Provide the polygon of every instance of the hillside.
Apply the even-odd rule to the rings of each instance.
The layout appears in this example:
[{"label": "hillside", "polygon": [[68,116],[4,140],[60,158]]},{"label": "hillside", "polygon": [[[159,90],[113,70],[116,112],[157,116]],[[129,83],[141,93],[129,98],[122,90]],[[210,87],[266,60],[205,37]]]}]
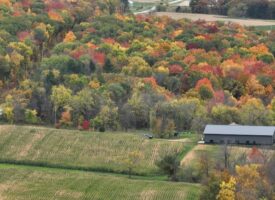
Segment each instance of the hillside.
[{"label": "hillside", "polygon": [[1,55],[0,80],[0,109],[2,114],[1,121],[6,123],[53,124],[57,127],[74,127],[97,130],[151,129],[157,137],[167,138],[172,136],[174,131],[201,131],[206,123],[228,124],[234,122],[241,124],[268,125],[274,124],[274,89],[275,85],[274,54],[274,31],[267,32],[243,27],[235,23],[198,21],[192,22],[186,19],[176,20],[165,17],[123,15],[121,4],[114,3],[82,1],[29,1],[25,0],[14,3],[9,1],[2,5],[2,16],[0,20]]},{"label": "hillside", "polygon": [[[175,140],[174,141],[154,139],[150,140],[146,138],[139,132],[121,133],[113,133],[109,132],[103,133],[72,131],[74,130],[58,130],[44,127],[24,126],[14,126],[0,125],[0,196],[4,199],[48,199],[52,198],[57,199],[138,199],[181,199],[194,200],[198,199],[201,191],[199,184],[183,183],[174,183],[166,181],[167,179],[160,171],[155,163],[164,156],[178,152],[183,156],[192,148],[193,144]],[[129,180],[128,173],[128,167],[127,160],[131,158],[131,152],[137,152],[142,155],[133,167],[132,172],[133,176]]]},{"label": "hillside", "polygon": [[[275,156],[273,146],[245,148],[230,145],[200,146],[196,145],[206,124],[230,124],[275,126],[275,31],[263,27],[259,28],[243,26],[237,22],[241,22],[193,20],[183,18],[173,19],[166,16],[138,15],[131,13],[128,0],[0,0],[0,199],[147,199],[173,199],[202,200],[247,199],[251,200],[266,199],[273,199],[275,195]],[[138,1],[136,9],[145,4]]]},{"label": "hillside", "polygon": [[113,200],[117,199],[134,200],[155,199],[162,200],[176,200],[180,199],[191,200],[198,199],[199,189],[196,184],[175,183],[160,181],[130,180],[123,176],[114,176],[103,174],[79,172],[77,171],[70,171],[28,167],[17,167],[10,165],[0,165],[0,193],[1,199],[19,199],[26,200],[49,199],[63,200],[64,199],[100,199]]},{"label": "hillside", "polygon": [[5,126],[0,126],[0,162],[55,167],[87,170],[109,172],[128,173],[127,160],[132,152],[140,152],[141,158],[137,166],[134,166],[133,173],[145,175],[149,175],[160,174],[155,162],[165,155],[176,152],[185,152],[189,150],[192,145],[176,141],[172,142],[165,140],[147,140],[142,134],[124,133],[98,133],[62,130],[51,129],[35,127]]}]

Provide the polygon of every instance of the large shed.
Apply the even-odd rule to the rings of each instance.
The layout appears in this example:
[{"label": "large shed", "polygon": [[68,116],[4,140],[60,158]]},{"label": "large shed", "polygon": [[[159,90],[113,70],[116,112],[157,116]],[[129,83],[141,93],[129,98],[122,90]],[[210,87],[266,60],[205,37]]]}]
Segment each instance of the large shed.
[{"label": "large shed", "polygon": [[274,138],[275,131],[275,127],[273,126],[252,126],[232,125],[208,125],[205,127],[204,134],[204,142],[207,143],[211,143],[220,144],[224,143],[231,144],[261,145],[271,145],[274,143],[275,137]]}]

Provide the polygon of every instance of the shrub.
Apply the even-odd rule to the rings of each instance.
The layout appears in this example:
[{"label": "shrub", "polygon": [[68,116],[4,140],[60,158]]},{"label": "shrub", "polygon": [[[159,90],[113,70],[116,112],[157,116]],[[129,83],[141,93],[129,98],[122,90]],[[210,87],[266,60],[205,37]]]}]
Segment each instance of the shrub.
[{"label": "shrub", "polygon": [[35,124],[39,122],[39,118],[37,116],[37,111],[35,110],[26,109],[25,112],[25,119],[26,123]]},{"label": "shrub", "polygon": [[228,15],[232,17],[246,17],[247,13],[247,10],[248,8],[246,4],[241,2],[242,3],[239,3],[236,5],[232,7],[228,10]]},{"label": "shrub", "polygon": [[201,180],[202,176],[199,169],[198,168],[198,167],[191,165],[189,165],[184,167],[179,170],[178,177],[180,181],[189,182],[199,183]]},{"label": "shrub", "polygon": [[178,155],[177,153],[173,153],[175,154],[166,155],[160,160],[156,162],[156,164],[160,169],[163,172],[168,175],[169,179],[173,181],[174,181],[178,180],[177,173],[179,169],[180,163],[179,158],[178,160]]},{"label": "shrub", "polygon": [[14,119],[14,112],[12,111],[14,111],[13,107],[5,107],[3,111],[4,117],[4,119],[8,121],[9,123],[13,123]]},{"label": "shrub", "polygon": [[264,53],[266,54],[261,54],[257,56],[257,59],[263,61],[264,63],[271,64],[273,61],[274,63],[274,56],[270,53]]},{"label": "shrub", "polygon": [[98,131],[103,132],[105,131],[104,124],[102,120],[98,115],[97,117],[94,117],[96,118],[90,120],[90,126],[96,130],[100,130]]},{"label": "shrub", "polygon": [[201,86],[199,89],[199,93],[202,99],[206,100],[207,99],[211,99],[213,96],[213,92],[206,86]]},{"label": "shrub", "polygon": [[82,124],[82,129],[85,130],[89,130],[90,126],[90,122],[88,120],[84,120]]}]

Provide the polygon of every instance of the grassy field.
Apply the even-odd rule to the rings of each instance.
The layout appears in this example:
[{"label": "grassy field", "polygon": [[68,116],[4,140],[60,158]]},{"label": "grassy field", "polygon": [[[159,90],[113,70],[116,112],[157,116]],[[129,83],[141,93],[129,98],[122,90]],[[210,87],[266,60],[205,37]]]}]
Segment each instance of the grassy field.
[{"label": "grassy field", "polygon": [[154,5],[155,7],[155,3],[141,2],[134,2],[132,7],[131,8],[132,12],[134,12],[146,10],[151,9]]},{"label": "grassy field", "polygon": [[129,179],[124,175],[117,176],[106,174],[66,170],[50,169],[44,168],[15,166],[11,165],[0,165],[0,200],[12,200],[16,199],[25,200],[46,200],[50,199],[61,200],[75,199],[104,200],[128,200],[126,199],[135,200],[197,200],[200,191],[198,185],[160,181],[141,180]]},{"label": "grassy field", "polygon": [[265,31],[275,30],[275,25],[270,25],[272,26],[257,26],[253,27],[256,29],[254,30]]},{"label": "grassy field", "polygon": [[20,126],[8,126],[4,125],[0,127],[0,162],[5,163],[16,163],[37,165],[55,167],[102,171],[119,172],[126,172],[125,159],[127,159],[130,151],[139,151],[142,156],[138,166],[133,169],[134,173],[145,175],[150,175],[155,174],[159,171],[155,165],[155,161],[165,154],[177,152],[183,152],[181,156],[189,151],[194,144],[190,143],[185,143],[181,141],[170,141],[157,139],[149,140],[139,134],[121,133],[100,133],[84,132],[68,130],[61,130],[36,127]]},{"label": "grassy field", "polygon": [[159,16],[168,16],[176,20],[185,18],[195,21],[200,19],[208,21],[215,21],[232,22],[240,24],[246,26],[250,26],[254,27],[257,26],[257,27],[261,26],[268,27],[275,26],[275,20],[271,20],[251,19],[243,19],[231,18],[224,16],[215,15],[203,14],[182,13],[168,12],[157,12],[156,15]]},{"label": "grassy field", "polygon": [[[161,0],[132,0],[133,4],[131,6],[131,11],[134,12],[141,12],[146,10],[150,10],[152,7],[157,6],[160,2],[161,4]],[[170,4],[174,4],[172,3],[175,2],[175,0],[168,0],[169,5]],[[181,3],[180,0],[179,3]]]}]

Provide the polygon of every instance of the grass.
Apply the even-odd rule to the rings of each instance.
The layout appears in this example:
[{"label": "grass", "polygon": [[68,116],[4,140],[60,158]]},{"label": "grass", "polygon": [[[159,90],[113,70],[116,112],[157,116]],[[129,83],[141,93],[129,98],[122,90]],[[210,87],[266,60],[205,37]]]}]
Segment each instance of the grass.
[{"label": "grass", "polygon": [[[134,1],[131,7],[131,11],[134,12],[138,12],[151,9],[154,5],[155,6],[159,5],[161,1],[153,1],[150,0],[146,1]],[[175,0],[168,0],[168,2],[172,2]]]},{"label": "grass", "polygon": [[201,19],[211,22],[212,21],[217,21],[230,22],[237,23],[244,26],[250,27],[254,27],[265,26],[266,28],[270,28],[270,26],[275,26],[275,20],[266,20],[256,19],[236,18],[232,18],[224,16],[219,15],[203,14],[186,13],[166,12],[157,12],[156,15],[159,16],[168,16],[176,20],[183,19],[185,18],[190,20],[195,21]]},{"label": "grass", "polygon": [[146,10],[150,9],[155,5],[157,4],[155,3],[148,3],[138,2],[134,2],[132,7],[131,8],[132,12],[134,12]]},{"label": "grass", "polygon": [[141,180],[129,179],[124,176],[115,176],[108,174],[81,172],[66,170],[62,170],[27,167],[8,165],[0,165],[0,198],[9,200],[13,199],[28,200],[45,200],[49,199],[62,200],[69,199],[110,200],[122,199],[141,200],[145,199],[168,200],[176,200],[180,199],[191,200],[197,200],[200,190],[198,185],[191,184],[160,181]]},{"label": "grass", "polygon": [[152,176],[158,174],[158,169],[154,162],[160,159],[163,155],[176,152],[182,152],[181,157],[191,149],[190,144],[185,144],[182,142],[162,140],[155,139],[151,140],[146,139],[138,133],[102,133],[84,132],[68,130],[61,130],[46,128],[23,126],[10,126],[4,125],[0,127],[0,163],[11,163],[29,165],[37,165],[57,168],[76,169],[92,171],[104,171],[120,173],[127,173],[127,168],[124,160],[128,158],[128,153],[134,151],[138,151],[142,153],[142,158],[137,166],[132,170],[135,174]]},{"label": "grass", "polygon": [[261,31],[268,31],[275,30],[275,25],[270,25],[272,26],[257,26],[253,27],[256,29],[254,30]]}]

